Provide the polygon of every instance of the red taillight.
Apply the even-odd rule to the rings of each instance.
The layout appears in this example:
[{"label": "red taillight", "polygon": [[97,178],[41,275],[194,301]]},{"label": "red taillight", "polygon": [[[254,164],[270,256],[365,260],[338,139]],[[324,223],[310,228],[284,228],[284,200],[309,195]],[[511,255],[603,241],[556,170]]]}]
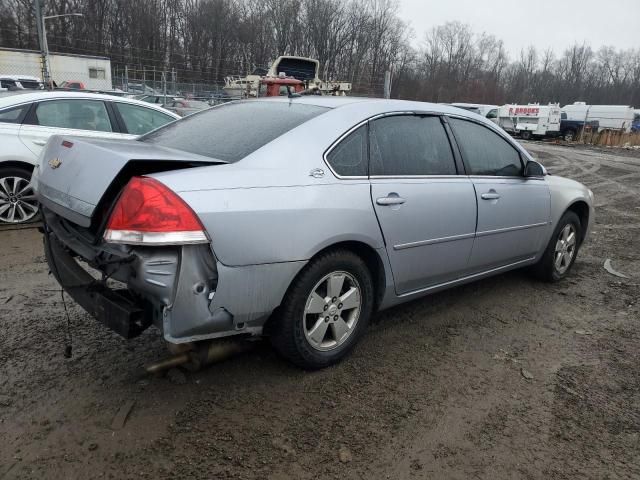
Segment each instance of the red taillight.
[{"label": "red taillight", "polygon": [[112,243],[165,245],[170,244],[203,243],[208,241],[202,225],[196,215],[186,203],[165,185],[154,179],[147,177],[133,177],[125,187],[117,202],[109,220],[104,236],[105,240]]}]

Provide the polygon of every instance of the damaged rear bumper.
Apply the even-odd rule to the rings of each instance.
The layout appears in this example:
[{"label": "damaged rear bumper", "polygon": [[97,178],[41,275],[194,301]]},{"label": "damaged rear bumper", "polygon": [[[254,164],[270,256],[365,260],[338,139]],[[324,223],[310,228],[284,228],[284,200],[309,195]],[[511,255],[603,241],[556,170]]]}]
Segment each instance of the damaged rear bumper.
[{"label": "damaged rear bumper", "polygon": [[128,294],[128,290],[114,290],[97,281],[73,259],[57,240],[50,235],[45,235],[45,252],[47,260],[52,272],[65,291],[84,309],[90,314],[115,332],[127,339],[140,335],[152,322],[150,316],[143,306]]},{"label": "damaged rear bumper", "polygon": [[51,271],[68,294],[91,315],[124,338],[136,337],[152,324],[161,330],[165,339],[172,343],[182,343],[241,334],[260,335],[267,319],[280,303],[289,284],[305,262],[294,262],[236,267],[228,267],[216,261],[210,246],[206,244],[160,247],[144,247],[108,244],[90,237],[81,229],[45,209],[45,252]]}]

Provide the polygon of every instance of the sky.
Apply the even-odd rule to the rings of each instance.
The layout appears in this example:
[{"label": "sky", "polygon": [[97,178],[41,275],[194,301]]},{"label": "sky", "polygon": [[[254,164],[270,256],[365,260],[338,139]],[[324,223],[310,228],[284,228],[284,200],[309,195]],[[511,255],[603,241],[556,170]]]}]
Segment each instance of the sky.
[{"label": "sky", "polygon": [[517,57],[522,49],[532,44],[542,51],[552,47],[558,54],[574,43],[584,41],[596,50],[603,45],[624,49],[640,47],[640,0],[582,0],[578,1],[556,0],[536,0],[528,2],[520,2],[513,0],[399,0],[401,18],[409,24],[415,32],[414,44],[418,46],[422,41],[425,32],[435,26],[454,21],[470,24],[476,33],[487,32],[504,41],[505,48],[512,58]]}]

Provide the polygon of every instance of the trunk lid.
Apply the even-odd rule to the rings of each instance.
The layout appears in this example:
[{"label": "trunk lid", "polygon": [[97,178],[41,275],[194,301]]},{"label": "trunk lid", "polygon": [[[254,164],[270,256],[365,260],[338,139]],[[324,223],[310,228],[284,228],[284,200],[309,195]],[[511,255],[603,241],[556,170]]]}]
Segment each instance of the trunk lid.
[{"label": "trunk lid", "polygon": [[[83,227],[91,227],[92,219],[101,200],[109,193],[116,194],[131,176],[214,164],[221,164],[226,162],[186,152],[133,140],[120,140],[94,139],[55,135],[49,141],[41,155],[39,164],[34,171],[32,182],[40,203],[54,212]],[[116,191],[111,191],[119,186]]]}]

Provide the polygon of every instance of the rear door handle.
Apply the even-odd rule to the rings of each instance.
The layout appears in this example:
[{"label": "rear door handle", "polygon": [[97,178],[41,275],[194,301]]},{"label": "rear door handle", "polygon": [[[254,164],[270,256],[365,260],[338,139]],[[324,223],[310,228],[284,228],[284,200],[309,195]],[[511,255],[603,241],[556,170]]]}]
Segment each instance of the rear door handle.
[{"label": "rear door handle", "polygon": [[40,146],[44,146],[47,142],[46,140],[33,140],[33,143]]},{"label": "rear door handle", "polygon": [[385,197],[381,197],[376,199],[376,202],[378,205],[385,206],[400,205],[405,203],[406,201],[404,198],[400,197],[396,194],[394,195],[390,194],[389,196]]},{"label": "rear door handle", "polygon": [[495,200],[500,198],[500,196],[497,192],[493,191],[489,191],[491,192],[481,194],[481,198],[484,200]]}]

